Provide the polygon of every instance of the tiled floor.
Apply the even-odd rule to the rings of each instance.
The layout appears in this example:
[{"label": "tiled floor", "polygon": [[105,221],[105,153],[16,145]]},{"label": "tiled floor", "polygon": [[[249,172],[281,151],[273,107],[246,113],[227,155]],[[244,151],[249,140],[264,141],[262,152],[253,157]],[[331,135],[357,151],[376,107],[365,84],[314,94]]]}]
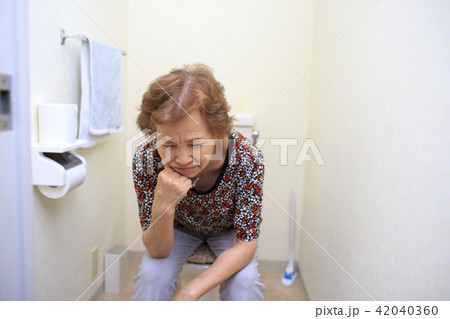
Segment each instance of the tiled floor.
[{"label": "tiled floor", "polygon": [[[281,285],[281,278],[284,271],[283,267],[278,264],[268,263],[261,263],[260,267],[261,277],[261,281],[265,284],[266,288],[264,293],[265,301],[302,301],[307,300],[307,298],[301,278],[297,277],[293,284],[290,286]],[[133,277],[137,274],[140,262],[140,261],[129,260],[128,265],[128,283],[126,287],[120,295],[104,293],[96,300],[105,301],[127,301],[131,300],[133,288]]]}]

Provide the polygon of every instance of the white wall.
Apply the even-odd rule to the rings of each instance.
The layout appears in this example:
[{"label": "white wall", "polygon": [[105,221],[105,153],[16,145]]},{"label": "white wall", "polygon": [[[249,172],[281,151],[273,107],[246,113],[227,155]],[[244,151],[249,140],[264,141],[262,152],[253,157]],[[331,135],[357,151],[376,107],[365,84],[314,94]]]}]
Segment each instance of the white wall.
[{"label": "white wall", "polygon": [[[99,276],[103,272],[103,254],[115,244],[124,244],[125,240],[125,195],[125,133],[110,135],[108,140],[90,149],[80,150],[79,153],[86,158],[88,166],[87,178],[83,184],[60,199],[49,199],[42,195],[35,186],[34,191],[36,270],[36,299],[41,300],[75,300],[92,284],[90,252],[93,247],[99,245]],[[29,1],[30,59],[30,85],[32,140],[37,142],[37,104],[45,102],[80,103],[80,42],[76,40],[67,40],[63,47],[59,42],[59,29],[63,27],[68,35],[82,34],[94,37],[101,41],[117,45],[107,34],[111,34],[120,44],[126,47],[127,31],[127,1],[47,0],[45,1]],[[99,280],[80,299],[89,299],[96,289],[101,286],[103,280]],[[124,58],[124,81],[126,81],[126,58]]]},{"label": "white wall", "polygon": [[[450,3],[444,0],[416,1],[380,1],[347,32],[314,66],[308,135],[314,138],[326,161],[326,166],[307,165],[302,223],[309,232],[355,280],[354,281],[310,238],[302,233],[299,250],[302,275],[311,300],[366,300],[371,298],[362,287],[376,300],[450,300],[450,252],[448,248],[450,243],[450,98],[448,89],[450,82],[450,28],[449,20]],[[373,1],[320,1],[316,1],[314,40],[314,58],[321,54]]]},{"label": "white wall", "polygon": [[[301,191],[304,168],[292,165],[306,136],[307,109],[309,102],[309,73],[300,79],[286,94],[280,96],[302,73],[310,65],[312,50],[313,1],[208,1],[204,0],[188,1],[152,1],[134,0],[129,2],[128,50],[129,54],[128,85],[128,97],[127,138],[132,141],[137,131],[135,122],[142,96],[152,79],[182,65],[198,62],[205,63],[214,69],[217,79],[224,85],[227,98],[234,111],[249,113],[259,117],[254,128],[259,130],[263,139],[287,137],[299,140],[299,147],[291,147],[288,166],[281,166],[279,162],[280,155],[279,146],[271,146],[268,140],[262,147],[267,164],[264,189],[273,196],[264,196],[262,233],[259,244],[259,259],[288,260],[289,218],[283,210],[289,210],[289,195],[291,186],[296,187],[298,207],[301,207]],[[139,239],[133,250],[144,250],[139,238],[141,234],[138,218],[138,211],[131,176],[131,169],[127,170],[127,244]]]}]

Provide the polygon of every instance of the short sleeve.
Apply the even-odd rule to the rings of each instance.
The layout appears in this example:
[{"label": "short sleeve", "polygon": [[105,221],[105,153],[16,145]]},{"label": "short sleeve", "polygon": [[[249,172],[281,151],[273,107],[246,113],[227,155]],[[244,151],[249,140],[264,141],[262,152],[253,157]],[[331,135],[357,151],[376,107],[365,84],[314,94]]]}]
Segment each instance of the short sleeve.
[{"label": "short sleeve", "polygon": [[151,211],[157,179],[157,174],[153,169],[152,161],[150,156],[151,152],[147,147],[140,147],[135,153],[133,159],[133,178],[135,190],[136,191],[140,222],[142,230],[146,230],[149,226],[151,221]]},{"label": "short sleeve", "polygon": [[[236,237],[242,241],[251,241],[257,239],[260,233],[260,226],[262,219],[261,214],[263,194],[264,168],[262,161],[254,159],[252,162],[247,162],[248,164],[244,167],[240,173],[241,181],[236,203],[236,213],[234,221],[235,225]],[[259,156],[262,160],[262,155]]]}]

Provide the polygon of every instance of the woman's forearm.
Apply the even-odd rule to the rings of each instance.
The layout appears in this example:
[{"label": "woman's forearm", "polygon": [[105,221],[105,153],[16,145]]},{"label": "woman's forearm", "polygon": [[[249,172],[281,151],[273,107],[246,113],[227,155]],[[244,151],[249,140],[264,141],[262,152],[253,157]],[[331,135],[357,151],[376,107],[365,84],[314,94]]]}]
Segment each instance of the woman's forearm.
[{"label": "woman's forearm", "polygon": [[144,231],[142,236],[143,242],[151,257],[156,258],[164,258],[168,256],[173,246],[174,238],[173,229],[174,213],[174,208],[165,209],[161,208],[157,205],[153,205],[151,222],[148,229]]},{"label": "woman's forearm", "polygon": [[151,221],[148,229],[143,234],[143,242],[150,255],[155,258],[164,258],[168,256],[173,246],[174,238],[173,225],[176,205],[186,196],[192,184],[191,180],[175,171],[168,164],[158,175],[158,181],[155,189],[152,207]]},{"label": "woman's forearm", "polygon": [[209,291],[227,279],[246,266],[253,259],[257,245],[257,240],[246,242],[240,241],[235,238],[235,240],[232,246],[221,253],[211,266],[201,274],[188,283],[183,288],[184,291],[180,291],[180,295],[176,296],[175,300],[196,300]]}]

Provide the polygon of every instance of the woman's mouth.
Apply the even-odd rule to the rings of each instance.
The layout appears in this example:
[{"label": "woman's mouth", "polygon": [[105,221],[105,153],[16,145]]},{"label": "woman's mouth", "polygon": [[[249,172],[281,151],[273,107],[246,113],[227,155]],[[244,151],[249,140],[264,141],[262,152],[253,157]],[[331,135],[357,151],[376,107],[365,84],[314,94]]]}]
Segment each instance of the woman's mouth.
[{"label": "woman's mouth", "polygon": [[175,171],[176,169],[179,173],[184,174],[188,174],[194,170],[194,167],[182,167],[180,168],[175,168]]}]

